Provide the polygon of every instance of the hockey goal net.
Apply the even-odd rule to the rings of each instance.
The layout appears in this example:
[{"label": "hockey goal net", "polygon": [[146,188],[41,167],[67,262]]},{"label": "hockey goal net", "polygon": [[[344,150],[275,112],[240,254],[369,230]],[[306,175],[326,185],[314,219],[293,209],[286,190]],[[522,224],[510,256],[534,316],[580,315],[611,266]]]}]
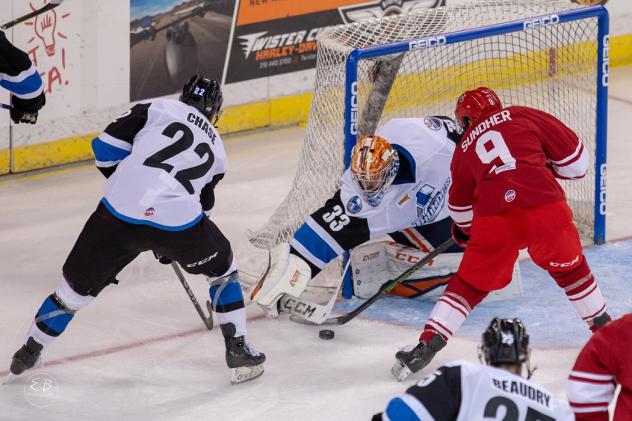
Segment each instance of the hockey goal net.
[{"label": "hockey goal net", "polygon": [[376,127],[392,118],[431,115],[453,116],[456,99],[464,90],[485,86],[495,89],[505,105],[523,105],[538,108],[551,113],[574,129],[590,152],[591,160],[588,176],[579,181],[563,182],[578,227],[584,240],[604,242],[605,186],[605,144],[607,83],[608,25],[607,12],[601,7],[582,8],[566,0],[491,0],[425,10],[420,13],[398,16],[328,28],[319,35],[316,78],[306,135],[297,170],[290,192],[267,223],[249,238],[256,247],[267,248],[289,239],[309,214],[322,205],[336,190],[357,136],[372,133]]}]

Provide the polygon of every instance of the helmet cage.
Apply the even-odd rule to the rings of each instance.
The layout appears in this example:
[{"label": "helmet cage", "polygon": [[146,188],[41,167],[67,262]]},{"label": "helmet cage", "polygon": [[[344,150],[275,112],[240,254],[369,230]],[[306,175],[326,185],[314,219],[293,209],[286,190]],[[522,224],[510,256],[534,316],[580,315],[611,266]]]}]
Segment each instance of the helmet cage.
[{"label": "helmet cage", "polygon": [[367,136],[360,139],[354,148],[352,152],[351,175],[365,201],[375,208],[380,202],[385,192],[394,180],[399,168],[399,158],[397,153],[386,140],[378,136]]}]

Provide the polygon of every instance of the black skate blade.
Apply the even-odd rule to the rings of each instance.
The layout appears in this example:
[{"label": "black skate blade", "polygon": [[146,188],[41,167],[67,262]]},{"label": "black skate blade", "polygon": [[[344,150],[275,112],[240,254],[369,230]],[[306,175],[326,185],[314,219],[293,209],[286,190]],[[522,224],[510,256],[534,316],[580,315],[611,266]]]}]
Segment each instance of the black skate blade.
[{"label": "black skate blade", "polygon": [[264,372],[264,368],[262,364],[250,367],[242,367],[234,368],[230,369],[231,376],[231,384],[237,384],[252,380],[261,376]]},{"label": "black skate blade", "polygon": [[397,381],[403,381],[410,377],[413,373],[406,365],[401,362],[402,361],[397,360],[391,369],[391,372]]}]

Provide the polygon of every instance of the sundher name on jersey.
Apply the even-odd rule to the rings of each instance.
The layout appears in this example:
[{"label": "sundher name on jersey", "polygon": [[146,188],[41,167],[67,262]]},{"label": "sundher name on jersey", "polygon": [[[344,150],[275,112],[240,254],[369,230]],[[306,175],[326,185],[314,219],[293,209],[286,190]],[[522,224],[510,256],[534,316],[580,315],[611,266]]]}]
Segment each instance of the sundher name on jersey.
[{"label": "sundher name on jersey", "polygon": [[213,144],[215,144],[216,134],[214,129],[212,125],[208,121],[197,115],[193,113],[189,113],[187,117],[188,122],[192,123],[203,131],[207,134]]},{"label": "sundher name on jersey", "polygon": [[550,407],[551,396],[546,393],[539,390],[528,384],[513,380],[504,380],[492,378],[492,380],[494,387],[505,392],[522,396],[539,404],[548,408]]},{"label": "sundher name on jersey", "polygon": [[503,110],[498,113],[493,114],[483,121],[471,129],[466,139],[462,141],[461,146],[463,152],[467,152],[467,150],[477,137],[486,131],[490,128],[509,120],[513,120],[511,118],[510,111],[506,110]]}]

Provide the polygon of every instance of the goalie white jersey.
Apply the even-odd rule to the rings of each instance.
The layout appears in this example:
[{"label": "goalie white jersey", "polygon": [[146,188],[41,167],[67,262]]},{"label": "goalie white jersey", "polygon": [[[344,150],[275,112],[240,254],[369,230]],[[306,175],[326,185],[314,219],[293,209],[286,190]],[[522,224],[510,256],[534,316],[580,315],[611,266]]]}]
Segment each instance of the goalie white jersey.
[{"label": "goalie white jersey", "polygon": [[214,205],[214,188],[227,170],[227,160],[223,144],[216,130],[198,110],[180,101],[160,99],[137,105],[111,124],[92,142],[97,166],[108,178],[102,202],[115,216],[130,223],[148,225],[161,229],[172,231],[183,230],[196,224],[203,217],[203,211],[208,214]]},{"label": "goalie white jersey", "polygon": [[376,131],[377,135],[387,139],[398,153],[402,165],[408,165],[408,169],[400,172],[378,206],[373,207],[364,202],[358,194],[356,185],[352,180],[350,170],[346,170],[342,178],[341,199],[346,205],[346,212],[356,217],[367,219],[372,239],[409,227],[425,225],[443,219],[449,215],[446,205],[448,190],[451,184],[449,167],[456,144],[449,139],[444,122],[450,122],[434,117],[425,118],[402,118],[390,120]]},{"label": "goalie white jersey", "polygon": [[[398,153],[400,166],[394,181],[385,192],[382,201],[374,207],[364,201],[355,184],[348,169],[343,174],[340,190],[319,209],[311,215],[295,234],[290,244],[294,250],[310,263],[313,272],[322,268],[337,256],[367,241],[409,228],[429,225],[448,218],[447,197],[451,182],[450,173],[450,162],[459,136],[453,121],[446,117],[426,117],[422,118],[402,118],[390,120],[377,130],[376,134],[386,139]],[[446,232],[449,237],[449,225]]]},{"label": "goalie white jersey", "polygon": [[405,394],[390,401],[385,412],[381,416],[381,420],[432,420],[481,421],[491,419],[500,419],[516,421],[573,421],[574,416],[569,406],[559,400],[547,389],[535,383],[502,369],[463,361],[457,361],[441,367],[407,390]]}]

